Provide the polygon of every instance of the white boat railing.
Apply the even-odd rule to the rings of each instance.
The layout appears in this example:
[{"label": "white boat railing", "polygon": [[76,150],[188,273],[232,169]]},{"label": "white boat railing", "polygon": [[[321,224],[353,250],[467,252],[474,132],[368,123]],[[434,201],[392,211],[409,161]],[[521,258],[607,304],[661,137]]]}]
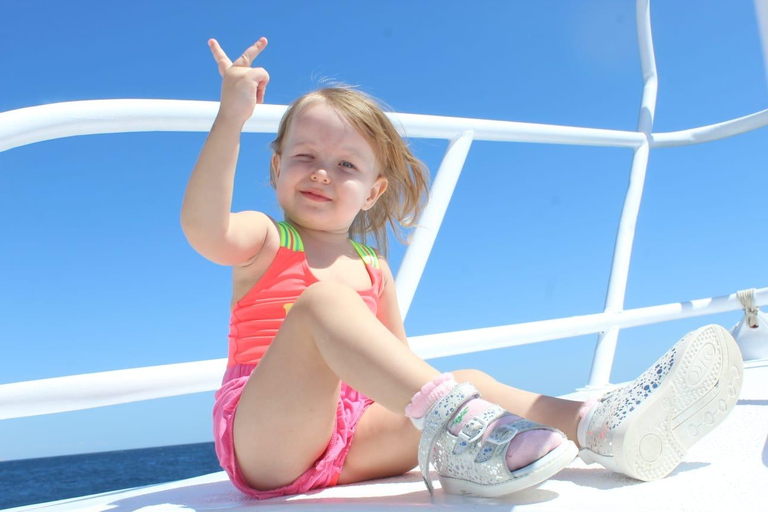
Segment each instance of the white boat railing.
[{"label": "white boat railing", "polygon": [[[226,366],[226,358],[212,360],[94,373],[0,385],[0,420],[71,411],[217,390]],[[726,296],[622,311],[615,313],[602,313],[511,325],[419,336],[409,338],[409,344],[420,357],[428,359],[542,342],[551,340],[596,333],[611,327],[624,328],[737,310],[742,307],[736,294]],[[768,304],[768,288],[755,290],[755,302],[760,305]]]},{"label": "white boat railing", "polygon": [[[408,114],[388,114],[400,131],[411,138],[439,138],[451,141],[432,185],[429,201],[401,264],[396,281],[403,319],[407,313],[473,140],[623,147],[631,148],[634,153],[629,185],[620,219],[605,307],[603,313],[408,338],[415,352],[426,359],[520,345],[595,333],[599,334],[588,387],[603,387],[608,384],[619,330],[623,328],[742,309],[736,293],[728,296],[628,310],[623,307],[634,235],[650,148],[680,146],[717,140],[768,126],[768,109],[722,123],[669,133],[652,133],[657,90],[657,81],[651,33],[649,0],[637,0],[637,26],[644,85],[637,132],[503,121]],[[221,359],[207,361],[123,370],[0,385],[0,419],[39,415],[213,390],[217,388],[226,362]],[[69,102],[24,108],[0,114],[0,152],[37,142],[78,135],[156,131],[208,132],[218,111],[218,102],[200,101],[119,99]],[[258,105],[243,131],[248,132],[275,133],[286,105]],[[755,305],[768,305],[768,287],[755,292]]]}]

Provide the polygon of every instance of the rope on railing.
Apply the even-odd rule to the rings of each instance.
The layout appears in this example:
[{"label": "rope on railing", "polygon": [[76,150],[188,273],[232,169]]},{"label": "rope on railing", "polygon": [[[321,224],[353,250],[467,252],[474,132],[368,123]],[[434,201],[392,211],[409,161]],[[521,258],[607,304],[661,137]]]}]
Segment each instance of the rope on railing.
[{"label": "rope on railing", "polygon": [[754,328],[758,327],[758,309],[755,303],[755,288],[745,290],[741,290],[736,293],[745,311],[747,322],[750,328]]}]

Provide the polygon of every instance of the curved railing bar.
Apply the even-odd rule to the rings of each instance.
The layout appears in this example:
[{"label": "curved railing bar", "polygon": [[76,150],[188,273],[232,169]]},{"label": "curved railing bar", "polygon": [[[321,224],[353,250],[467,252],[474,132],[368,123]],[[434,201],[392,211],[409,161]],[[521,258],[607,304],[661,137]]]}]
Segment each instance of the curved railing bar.
[{"label": "curved railing bar", "polygon": [[[226,359],[215,360],[112,371],[0,385],[0,420],[55,413],[217,390],[226,366]],[[596,333],[612,326],[624,328],[737,310],[743,308],[736,293],[726,296],[627,310],[616,313],[602,313],[511,325],[413,337],[408,339],[412,349],[423,358],[428,359],[541,342],[550,340]],[[760,306],[768,305],[768,288],[762,288],[755,291],[755,305]]]},{"label": "curved railing bar", "polygon": [[672,147],[705,143],[730,137],[758,129],[768,125],[768,109],[738,118],[719,123],[686,130],[652,134],[651,143],[652,148]]},{"label": "curved railing bar", "polygon": [[638,0],[636,4],[636,14],[638,37],[638,45],[644,84],[640,111],[638,119],[638,132],[650,137],[652,131],[658,92],[658,77],[653,43],[649,0]]},{"label": "curved railing bar", "polygon": [[[43,141],[74,136],[112,133],[169,131],[180,132],[209,132],[218,111],[219,103],[210,101],[145,99],[111,99],[107,100],[89,100],[66,102],[28,107],[0,113],[0,152],[13,148]],[[287,107],[278,105],[257,105],[253,115],[246,126],[248,132],[276,132],[281,117]]]},{"label": "curved railing bar", "polygon": [[[131,132],[164,131],[209,132],[218,110],[218,101],[116,99],[112,100],[90,100],[60,103],[29,107],[0,113],[0,152],[13,148],[38,142],[77,135]],[[401,133],[413,138],[437,138],[451,140],[459,133],[474,131],[474,140],[545,143],[623,147],[637,147],[645,138],[636,132],[456,117],[389,113],[390,118]],[[287,107],[279,105],[257,105],[253,117],[245,124],[243,132],[276,133],[281,116]]]},{"label": "curved railing bar", "polygon": [[[114,133],[166,131],[185,132],[208,132],[218,111],[218,102],[187,100],[131,99],[109,100],[88,100],[58,103],[23,108],[0,113],[0,152],[38,142],[73,136]],[[474,132],[474,140],[586,145],[636,148],[643,143],[644,135],[637,132],[506,121],[411,114],[388,114],[401,133],[413,137],[436,138],[450,140],[458,133],[469,130]],[[768,126],[768,109],[748,115],[716,124],[679,131],[651,134],[651,148],[697,144],[726,138]],[[257,105],[254,115],[245,125],[244,131],[251,133],[275,133],[286,105]]]}]

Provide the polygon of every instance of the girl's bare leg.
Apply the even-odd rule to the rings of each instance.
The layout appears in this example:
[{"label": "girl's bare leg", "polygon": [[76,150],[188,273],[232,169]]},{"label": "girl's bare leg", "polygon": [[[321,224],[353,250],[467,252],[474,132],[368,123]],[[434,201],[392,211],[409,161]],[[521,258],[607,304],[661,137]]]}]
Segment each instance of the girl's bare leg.
[{"label": "girl's bare leg", "polygon": [[418,446],[421,433],[404,413],[391,411],[375,402],[364,413],[356,429],[351,447],[346,457],[338,483],[345,484],[399,475],[409,471],[418,464]]},{"label": "girl's bare leg", "polygon": [[437,371],[413,353],[374,316],[356,292],[344,286],[328,282],[321,282],[309,287],[294,304],[268,350],[246,384],[237,409],[234,422],[234,442],[238,465],[249,484],[258,489],[272,489],[292,482],[314,463],[326,448],[334,427],[340,379],[404,419],[403,412],[412,397],[425,383],[440,375]]}]

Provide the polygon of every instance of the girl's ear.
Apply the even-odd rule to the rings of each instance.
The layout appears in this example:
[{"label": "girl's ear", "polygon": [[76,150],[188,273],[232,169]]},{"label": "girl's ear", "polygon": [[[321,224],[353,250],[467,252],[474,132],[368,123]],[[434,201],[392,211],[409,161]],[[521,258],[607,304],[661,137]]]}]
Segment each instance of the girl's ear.
[{"label": "girl's ear", "polygon": [[376,202],[380,196],[384,193],[388,186],[388,180],[380,175],[376,180],[371,188],[369,195],[365,200],[363,205],[362,210],[366,211],[373,207]]},{"label": "girl's ear", "polygon": [[280,155],[276,153],[273,153],[271,160],[271,166],[273,174],[276,180],[279,175],[280,169]]}]

